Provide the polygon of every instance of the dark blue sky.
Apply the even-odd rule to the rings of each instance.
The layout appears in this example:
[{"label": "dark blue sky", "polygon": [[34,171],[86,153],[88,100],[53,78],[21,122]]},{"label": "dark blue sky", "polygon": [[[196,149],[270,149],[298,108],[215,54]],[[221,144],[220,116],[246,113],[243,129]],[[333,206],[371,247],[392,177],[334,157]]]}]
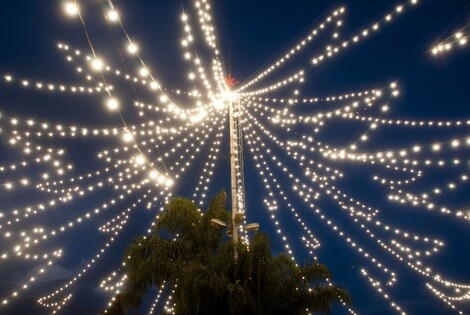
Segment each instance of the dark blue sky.
[{"label": "dark blue sky", "polygon": [[[456,120],[470,117],[469,97],[470,46],[456,49],[442,56],[432,56],[429,50],[438,38],[446,38],[470,20],[468,1],[420,1],[415,8],[410,9],[370,38],[315,67],[309,63],[310,57],[323,51],[328,41],[323,37],[280,71],[281,77],[302,67],[306,72],[306,81],[300,88],[302,97],[320,97],[384,87],[397,80],[401,95],[390,102],[391,111],[385,116],[391,119]],[[291,0],[225,0],[214,3],[214,19],[226,70],[230,54],[232,74],[243,83],[281,55],[335,8],[345,5],[346,13],[340,31],[339,43],[364,29],[396,6],[395,2],[358,0],[347,2]],[[55,48],[58,41],[67,42],[87,52],[85,36],[78,20],[64,17],[60,1],[25,0],[20,2],[3,1],[0,5],[0,75],[11,74],[16,77],[71,84],[87,84],[64,59],[64,55]],[[369,165],[323,161],[315,155],[314,160],[341,170],[345,177],[334,184],[345,193],[369,206],[380,209],[383,222],[414,233],[442,239],[446,245],[437,255],[426,261],[440,274],[451,281],[465,284],[470,282],[468,243],[469,236],[468,222],[424,210],[389,202],[387,187],[372,182],[372,175],[399,176]],[[142,56],[168,88],[193,89],[186,79],[186,64],[182,60],[180,18],[182,5],[179,1],[160,0],[121,1],[115,1],[128,31],[142,46]],[[322,221],[290,189],[291,181],[279,172],[279,178],[304,220],[322,245],[315,253],[320,262],[326,263],[334,275],[334,280],[350,291],[357,314],[394,314],[388,304],[359,273],[364,266],[383,283],[386,279]],[[0,111],[2,115],[97,127],[121,127],[121,120],[103,107],[103,95],[86,96],[41,92],[2,82],[0,86]],[[33,301],[61,286],[84,266],[106,242],[108,236],[98,232],[97,228],[135,202],[137,194],[128,197],[122,204],[87,224],[76,228],[39,248],[48,251],[62,247],[64,256],[41,281],[6,308],[0,308],[0,314],[49,314]],[[316,205],[377,258],[396,272],[398,281],[394,287],[384,287],[392,298],[410,314],[452,314],[451,310],[424,286],[430,280],[418,275],[367,238],[362,230],[328,198],[322,198]],[[122,251],[134,236],[144,233],[155,213],[138,206],[119,238],[102,261],[73,288],[74,296],[64,314],[86,314],[78,309],[101,310],[109,297],[98,289],[99,282],[119,266]],[[362,149],[371,152],[391,150],[469,136],[467,128],[446,129],[392,128],[381,128]],[[77,140],[57,139],[37,139],[37,144],[66,148],[65,162],[74,164],[73,177],[106,167],[95,157],[98,151],[123,145],[120,139],[88,137]],[[102,13],[96,1],[84,1],[84,14],[92,40],[98,51],[117,66],[134,72],[135,62],[122,62],[116,50],[123,37],[117,30],[109,30],[102,22]],[[245,160],[248,221],[261,223],[261,228],[272,234],[274,252],[281,251],[283,244],[277,237],[262,201],[266,195],[248,147]],[[38,225],[52,228],[96,207],[113,195],[112,189],[106,189],[103,194],[91,194],[11,229],[5,229],[18,233]],[[459,170],[442,171],[424,168],[425,175],[418,184],[408,190],[413,193],[430,190],[435,185],[443,185],[468,169],[469,150],[463,149],[456,152],[444,153],[438,157],[429,154],[424,157],[449,161],[459,157],[463,163]],[[0,265],[0,296],[5,297],[38,268],[38,264],[11,259]],[[338,118],[330,122],[315,139],[334,146],[350,140],[364,131],[365,125],[355,126]],[[17,189],[13,193],[0,191],[1,211],[7,213],[32,203],[49,200],[50,196],[28,189]],[[307,259],[297,224],[281,201],[277,216],[301,263]],[[135,97],[152,104],[152,96],[140,90],[134,93],[128,84],[116,82],[116,86],[126,106],[122,111],[131,118]],[[439,197],[438,202],[454,210],[469,206],[468,186],[460,185],[458,191]],[[175,188],[175,195],[191,196],[203,159],[199,158]],[[228,147],[223,144],[211,195],[221,186],[228,189]],[[9,137],[2,133],[0,148],[0,165],[11,164],[25,157],[7,144]],[[34,178],[46,170],[40,167],[0,175],[0,184],[22,177]],[[303,170],[280,149],[272,149],[292,171],[300,176]],[[271,125],[274,134],[287,140],[295,137]],[[9,250],[14,241],[1,238],[1,252]],[[308,107],[299,109],[303,114],[315,114],[319,109]],[[470,313],[470,304],[456,302],[459,309]],[[0,129],[11,130],[8,120],[1,118]],[[334,307],[334,314],[347,314],[343,307]],[[186,12],[192,13],[190,3],[183,1]],[[139,314],[146,314],[149,305],[144,305]],[[299,133],[311,133],[312,129],[304,128]]]}]

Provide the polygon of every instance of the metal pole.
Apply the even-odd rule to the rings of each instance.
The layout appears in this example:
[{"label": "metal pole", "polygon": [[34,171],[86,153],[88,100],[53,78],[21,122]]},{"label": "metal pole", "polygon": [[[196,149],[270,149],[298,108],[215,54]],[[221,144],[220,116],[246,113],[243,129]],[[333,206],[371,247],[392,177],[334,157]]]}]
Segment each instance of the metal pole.
[{"label": "metal pole", "polygon": [[[236,120],[234,116],[234,102],[230,101],[229,105],[230,143],[230,158],[231,180],[231,186],[232,208],[232,241],[236,247],[238,240],[238,219],[237,217],[238,213],[237,184],[237,161],[238,156],[237,147],[238,139],[236,139],[237,135],[236,128],[235,129]],[[237,253],[235,249],[235,258],[237,257]]]}]

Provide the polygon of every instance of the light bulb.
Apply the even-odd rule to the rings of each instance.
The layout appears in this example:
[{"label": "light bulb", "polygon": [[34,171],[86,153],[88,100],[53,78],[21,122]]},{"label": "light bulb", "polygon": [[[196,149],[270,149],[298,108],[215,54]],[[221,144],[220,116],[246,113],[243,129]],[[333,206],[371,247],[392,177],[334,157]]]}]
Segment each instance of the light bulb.
[{"label": "light bulb", "polygon": [[98,58],[94,58],[91,62],[91,66],[93,70],[98,71],[102,70],[103,66],[103,62],[102,60]]},{"label": "light bulb", "polygon": [[115,22],[119,20],[119,14],[116,10],[112,9],[108,11],[107,15],[108,19],[112,22]]},{"label": "light bulb", "polygon": [[124,134],[123,139],[125,142],[129,142],[133,140],[133,137],[131,133],[129,132],[128,132]]},{"label": "light bulb", "polygon": [[145,162],[145,158],[141,155],[137,156],[135,159],[135,163],[138,165],[143,165]]},{"label": "light bulb", "polygon": [[145,77],[149,75],[149,70],[147,68],[143,67],[142,67],[139,72],[141,76]]},{"label": "light bulb", "polygon": [[114,110],[118,109],[119,105],[119,103],[117,99],[113,98],[109,98],[106,103],[108,108],[109,109],[114,111]]},{"label": "light bulb", "polygon": [[77,15],[79,13],[79,9],[77,4],[70,2],[65,5],[65,11],[68,15],[73,16]]},{"label": "light bulb", "polygon": [[168,101],[168,96],[164,95],[161,95],[160,98],[160,102],[165,103]]},{"label": "light bulb", "polygon": [[150,83],[150,87],[152,90],[156,90],[160,87],[158,83],[154,81]]},{"label": "light bulb", "polygon": [[135,54],[137,53],[139,49],[138,46],[132,43],[130,43],[127,47],[127,51],[131,54]]}]

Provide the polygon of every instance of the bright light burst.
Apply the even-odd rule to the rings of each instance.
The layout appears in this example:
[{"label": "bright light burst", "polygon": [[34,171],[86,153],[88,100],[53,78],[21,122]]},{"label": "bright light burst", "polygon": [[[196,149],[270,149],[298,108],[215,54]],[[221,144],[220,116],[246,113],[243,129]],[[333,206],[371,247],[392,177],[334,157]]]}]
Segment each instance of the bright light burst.
[{"label": "bright light burst", "polygon": [[[435,270],[429,260],[444,248],[444,240],[388,222],[383,214],[385,210],[370,206],[364,198],[356,197],[343,182],[350,168],[368,170],[362,180],[372,179],[372,187],[386,190],[388,201],[396,207],[408,207],[423,215],[434,212],[444,217],[468,223],[470,210],[447,206],[449,196],[466,186],[469,180],[467,151],[470,147],[469,120],[444,121],[391,118],[387,116],[400,92],[398,82],[393,82],[371,89],[326,96],[304,96],[301,91],[309,71],[372,37],[418,4],[416,0],[405,1],[354,34],[341,41],[340,34],[345,8],[336,9],[298,41],[281,57],[233,90],[228,87],[212,16],[211,5],[207,0],[193,1],[192,7],[179,17],[184,35],[181,40],[182,58],[188,65],[188,89],[169,89],[139,54],[145,46],[136,43],[125,27],[121,12],[108,0],[102,16],[111,27],[121,31],[125,40],[122,48],[135,67],[128,71],[116,68],[102,58],[92,40],[88,41],[89,46],[84,52],[63,42],[57,45],[65,58],[83,78],[84,83],[72,85],[21,78],[13,73],[3,74],[4,84],[30,90],[98,96],[111,115],[119,116],[120,126],[107,128],[63,124],[11,115],[7,109],[0,117],[1,137],[7,141],[12,154],[22,158],[0,165],[2,195],[27,192],[35,202],[22,202],[0,212],[0,231],[4,238],[0,252],[3,261],[26,260],[45,267],[2,300],[3,306],[12,302],[73,248],[52,248],[62,237],[86,225],[99,224],[98,231],[110,236],[81,269],[61,286],[40,297],[37,301],[55,313],[66,306],[72,298],[73,287],[102,259],[117,240],[132,214],[143,206],[162,209],[180,183],[198,171],[193,200],[201,205],[205,204],[216,170],[226,129],[228,109],[232,108],[239,129],[233,131],[237,141],[238,203],[243,212],[245,196],[242,153],[244,148],[266,189],[262,198],[277,233],[293,261],[298,257],[289,241],[295,242],[279,218],[281,212],[289,212],[301,231],[305,251],[315,259],[318,247],[327,242],[313,232],[312,214],[357,254],[361,261],[360,274],[394,311],[405,315],[406,310],[392,295],[398,281],[405,281],[394,269],[397,263],[420,275],[429,292],[456,311],[470,299],[470,284],[447,278],[443,270]],[[379,131],[388,130],[428,130],[442,135],[449,129],[458,136],[443,138],[436,142],[414,138],[384,149]],[[97,139],[96,156],[100,166],[82,173],[75,171],[81,157],[71,158],[68,154],[73,139]],[[123,272],[118,268],[109,272],[98,286],[115,296],[126,281]],[[451,38],[432,49],[435,54],[466,43],[469,29],[465,26]],[[86,19],[82,15],[87,9],[87,3],[73,1],[63,5],[67,14],[81,20],[85,31],[89,32]],[[320,140],[337,125],[356,124],[345,141]],[[118,87],[125,84],[146,91],[146,97],[124,96]],[[307,52],[309,56],[302,69],[289,70],[287,63]],[[73,208],[72,216],[56,217],[57,210]],[[160,287],[150,311],[155,309],[164,289]],[[326,201],[340,211],[326,211],[322,203]],[[437,172],[440,182],[425,182],[429,172],[435,180]],[[168,298],[163,308],[172,311],[171,302]],[[356,229],[362,231],[362,239],[352,232]],[[134,98],[133,107],[126,102],[125,98]]]}]

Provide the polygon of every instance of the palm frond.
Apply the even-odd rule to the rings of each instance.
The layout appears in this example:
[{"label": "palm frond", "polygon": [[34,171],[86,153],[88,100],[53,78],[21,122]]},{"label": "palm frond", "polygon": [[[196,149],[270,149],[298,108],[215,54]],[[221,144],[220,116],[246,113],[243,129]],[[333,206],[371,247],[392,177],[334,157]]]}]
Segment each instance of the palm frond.
[{"label": "palm frond", "polygon": [[[176,314],[194,315],[209,314],[304,314],[314,312],[329,313],[332,302],[351,304],[350,297],[344,289],[327,283],[326,279],[331,279],[331,275],[326,266],[318,263],[309,263],[303,266],[297,266],[288,255],[283,254],[273,257],[271,253],[269,236],[265,233],[255,233],[249,246],[241,242],[224,241],[223,229],[212,225],[211,221],[214,217],[230,224],[230,214],[226,209],[227,195],[221,190],[211,201],[206,212],[201,212],[191,200],[177,197],[171,200],[167,206],[165,211],[156,222],[156,226],[151,237],[136,237],[126,250],[123,258],[126,275],[125,288],[108,309],[108,314],[123,315],[129,307],[137,308],[150,288],[167,283],[174,288],[173,296],[176,303],[175,310]],[[237,259],[233,256],[236,249]]]}]

